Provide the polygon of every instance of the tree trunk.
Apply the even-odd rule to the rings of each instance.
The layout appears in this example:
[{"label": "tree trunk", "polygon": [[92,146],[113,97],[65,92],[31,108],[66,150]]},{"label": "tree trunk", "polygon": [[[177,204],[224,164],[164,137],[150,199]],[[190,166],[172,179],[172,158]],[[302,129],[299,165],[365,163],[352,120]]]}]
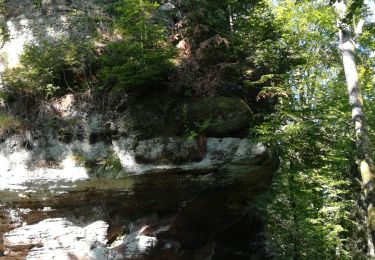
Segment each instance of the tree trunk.
[{"label": "tree trunk", "polygon": [[289,193],[289,203],[291,211],[292,216],[291,217],[293,230],[290,233],[290,240],[292,243],[292,245],[291,260],[296,260],[300,259],[299,241],[297,237],[298,227],[299,226],[296,205],[296,200],[294,191],[296,190],[295,171],[290,170],[294,168],[292,163],[289,169],[288,183]]},{"label": "tree trunk", "polygon": [[356,36],[354,31],[348,23],[346,15],[346,4],[341,0],[334,3],[341,8],[335,7],[340,43],[340,49],[342,57],[343,66],[345,74],[349,99],[349,103],[351,107],[352,115],[352,119],[354,126],[354,134],[357,152],[356,157],[357,164],[361,175],[362,185],[367,213],[367,221],[369,233],[368,240],[368,250],[370,255],[374,256],[374,249],[373,242],[375,239],[375,209],[373,205],[375,204],[374,187],[374,164],[372,158],[372,154],[371,145],[367,130],[365,117],[363,109],[363,101],[355,59],[356,50],[355,41]]},{"label": "tree trunk", "polygon": [[228,5],[229,22],[230,31],[233,32],[234,30],[233,19],[233,15],[232,10],[230,5]]}]

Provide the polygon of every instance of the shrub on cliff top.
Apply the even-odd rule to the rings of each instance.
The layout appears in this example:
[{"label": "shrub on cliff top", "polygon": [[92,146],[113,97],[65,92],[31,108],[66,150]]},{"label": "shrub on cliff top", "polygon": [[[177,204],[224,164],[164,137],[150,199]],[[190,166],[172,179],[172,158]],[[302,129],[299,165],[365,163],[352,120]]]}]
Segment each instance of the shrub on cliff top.
[{"label": "shrub on cliff top", "polygon": [[63,40],[57,43],[53,43],[46,41],[42,41],[36,42],[25,47],[24,53],[20,56],[20,66],[13,68],[9,68],[4,71],[2,77],[5,92],[11,95],[16,95],[20,93],[26,94],[37,97],[47,99],[51,98],[71,92],[79,91],[86,88],[92,77],[91,66],[95,59],[95,56],[88,43],[79,43],[68,40]]},{"label": "shrub on cliff top", "polygon": [[130,42],[126,40],[119,42],[114,42],[108,45],[106,54],[101,57],[101,65],[103,66],[98,75],[102,82],[101,90],[110,90],[111,92],[118,93],[123,91],[128,92],[136,92],[144,90],[149,87],[163,85],[168,79],[169,75],[173,69],[173,65],[169,60],[174,53],[167,49],[145,48],[141,43],[135,42]]},{"label": "shrub on cliff top", "polygon": [[121,36],[122,40],[114,42],[108,44],[105,52],[101,59],[102,68],[98,74],[102,81],[102,89],[114,92],[136,92],[144,90],[150,87],[163,85],[168,80],[169,76],[173,69],[173,64],[171,60],[174,55],[174,51],[168,40],[168,36],[162,20],[158,18],[158,4],[154,2],[134,0],[124,0],[117,4],[116,12],[118,17],[114,27],[116,32]]}]

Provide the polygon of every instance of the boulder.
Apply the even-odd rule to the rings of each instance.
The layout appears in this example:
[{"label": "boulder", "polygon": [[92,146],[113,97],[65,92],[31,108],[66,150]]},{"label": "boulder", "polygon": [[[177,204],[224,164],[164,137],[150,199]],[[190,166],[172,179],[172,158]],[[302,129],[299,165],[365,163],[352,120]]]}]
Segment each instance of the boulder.
[{"label": "boulder", "polygon": [[199,101],[188,104],[189,108],[187,114],[187,121],[190,126],[195,126],[198,128],[202,128],[202,130],[206,135],[215,137],[220,136],[233,136],[238,132],[249,127],[252,120],[252,112],[249,107],[244,101],[237,97],[208,97],[197,100]]},{"label": "boulder", "polygon": [[58,259],[87,258],[93,255],[94,249],[105,246],[107,241],[107,234],[108,224],[102,221],[98,221],[84,227],[77,226],[63,218],[56,218],[54,219],[47,219],[32,225],[26,225],[7,233],[4,237],[4,244],[8,245],[5,254],[11,256],[13,251],[26,255],[27,253],[27,259],[54,259],[58,256]]},{"label": "boulder", "polygon": [[163,135],[172,136],[183,136],[187,137],[203,133],[209,137],[225,137],[236,136],[249,128],[252,121],[252,112],[249,107],[244,101],[237,97],[209,97],[196,99],[192,98],[150,97],[135,106],[128,111],[120,124],[126,128],[128,132],[135,132],[140,138],[145,139],[151,138]]}]

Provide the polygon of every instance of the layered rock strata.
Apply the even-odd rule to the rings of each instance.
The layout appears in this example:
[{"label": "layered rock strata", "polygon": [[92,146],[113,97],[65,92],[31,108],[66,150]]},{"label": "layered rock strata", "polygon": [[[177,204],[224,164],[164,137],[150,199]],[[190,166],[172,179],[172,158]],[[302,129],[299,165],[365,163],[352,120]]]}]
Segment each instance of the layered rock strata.
[{"label": "layered rock strata", "polygon": [[[84,110],[90,106],[70,95],[55,104],[56,113],[65,123],[45,124],[39,128],[10,134],[2,139],[0,146],[0,250],[6,259],[100,259],[247,259],[264,259],[269,257],[262,228],[262,222],[252,205],[253,200],[269,187],[277,162],[265,146],[241,136],[251,120],[251,110],[237,98],[212,98],[182,102],[159,100],[157,107],[150,103],[139,104],[117,115]],[[195,123],[209,121],[204,128],[194,129]],[[198,112],[196,107],[204,106],[204,113]],[[225,104],[238,104],[231,107]]]}]

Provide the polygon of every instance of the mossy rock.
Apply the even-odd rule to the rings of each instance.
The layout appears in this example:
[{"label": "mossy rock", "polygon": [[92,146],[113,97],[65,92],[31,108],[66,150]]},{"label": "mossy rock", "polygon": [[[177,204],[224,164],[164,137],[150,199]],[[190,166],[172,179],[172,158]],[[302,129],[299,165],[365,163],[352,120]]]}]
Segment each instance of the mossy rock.
[{"label": "mossy rock", "polygon": [[134,134],[138,135],[141,139],[154,137],[162,135],[165,130],[165,119],[170,111],[174,105],[176,101],[174,99],[166,97],[151,97],[143,100],[131,108],[125,120],[126,127]]},{"label": "mossy rock", "polygon": [[208,97],[193,103],[189,112],[188,117],[189,125],[200,124],[206,129],[202,129],[206,134],[208,136],[224,136],[234,134],[250,125],[252,118],[252,112],[247,104],[239,98],[235,97]]},{"label": "mossy rock", "polygon": [[166,97],[160,98],[154,97],[150,99],[144,100],[129,111],[129,115],[126,123],[130,131],[134,132],[142,138],[150,138],[160,136],[183,136],[190,132],[204,133],[208,136],[217,137],[232,136],[250,126],[252,119],[252,112],[247,104],[241,99],[237,97],[209,97],[197,99],[191,98],[176,98]]},{"label": "mossy rock", "polygon": [[168,134],[174,133],[180,135],[189,132],[204,133],[208,136],[215,137],[234,136],[242,130],[250,126],[252,119],[252,112],[249,107],[244,101],[237,97],[205,97],[207,98],[185,100],[174,107],[174,108],[168,116],[166,123],[168,127]]}]

